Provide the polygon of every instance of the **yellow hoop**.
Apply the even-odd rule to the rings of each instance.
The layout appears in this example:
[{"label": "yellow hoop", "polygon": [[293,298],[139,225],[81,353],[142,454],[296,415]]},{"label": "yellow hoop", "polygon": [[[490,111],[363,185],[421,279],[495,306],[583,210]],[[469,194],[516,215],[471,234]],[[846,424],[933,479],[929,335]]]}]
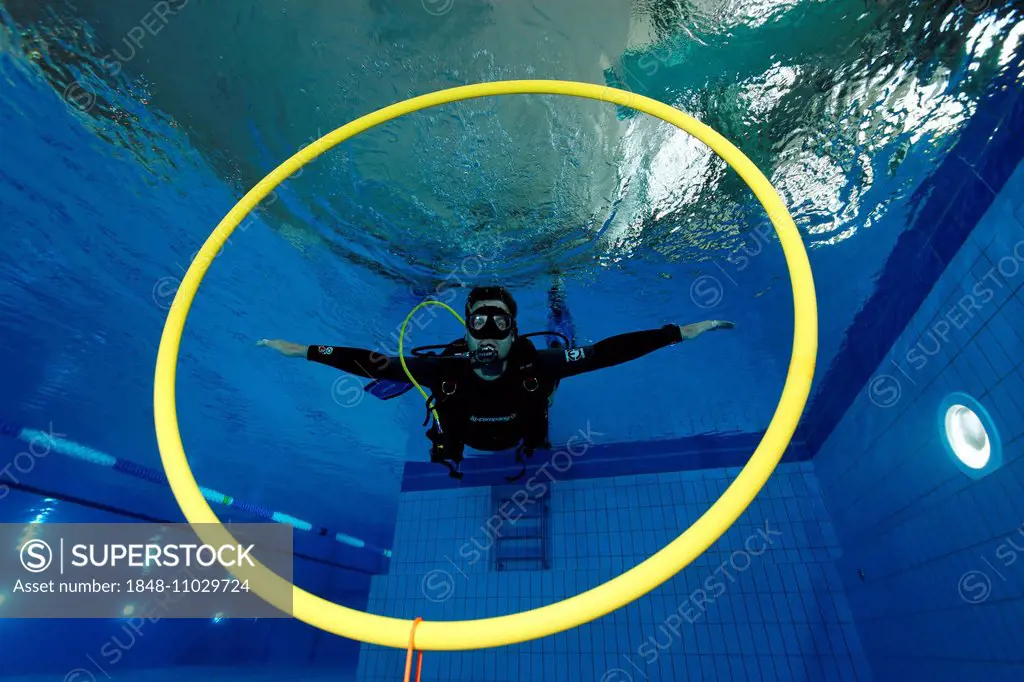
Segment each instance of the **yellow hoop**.
[{"label": "yellow hoop", "polygon": [[[211,544],[235,542],[202,496],[185,456],[176,416],[175,389],[176,361],[187,315],[204,275],[229,235],[266,195],[301,167],[334,146],[381,123],[433,106],[479,97],[515,94],[567,95],[604,101],[636,109],[679,127],[708,145],[745,180],[769,215],[780,240],[791,277],[794,302],[794,344],[786,382],[771,423],[751,459],[721,497],[684,533],[650,558],[614,579],[566,600],[521,613],[470,621],[422,622],[416,631],[419,650],[467,650],[514,644],[554,634],[598,618],[641,597],[673,577],[716,541],[748,507],[778,464],[796,428],[810,391],[817,350],[817,309],[811,269],[796,226],[772,185],[745,155],[715,131],[674,108],[647,97],[608,87],[568,81],[525,80],[490,82],[452,88],[403,101],[364,116],[332,132],[285,161],[245,195],[212,232],[188,270],[176,294],[163,331],[156,364],[154,392],[155,428],[163,466],[178,504],[192,525],[202,539]],[[290,605],[279,597],[291,588],[293,616],[315,627],[347,638],[405,650],[413,621],[373,615],[334,604],[298,588],[259,564],[235,576],[246,579],[260,597],[285,610]]]}]

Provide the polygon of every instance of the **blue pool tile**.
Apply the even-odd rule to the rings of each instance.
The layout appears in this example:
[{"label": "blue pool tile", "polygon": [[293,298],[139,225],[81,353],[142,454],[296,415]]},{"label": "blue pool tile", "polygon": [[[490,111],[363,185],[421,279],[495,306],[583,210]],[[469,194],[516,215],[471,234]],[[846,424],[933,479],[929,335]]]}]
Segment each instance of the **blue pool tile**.
[{"label": "blue pool tile", "polygon": [[999,303],[1012,291],[1019,290],[1024,279],[1017,267],[1021,254],[1024,237],[1024,227],[1014,224],[1015,220],[1000,214],[1001,221],[984,253],[986,262],[991,266],[978,277],[979,296],[987,296],[985,291],[994,291]]},{"label": "blue pool tile", "polygon": [[[736,679],[748,682],[760,682],[762,678],[759,672],[756,668],[756,658],[751,654],[743,655],[735,655],[730,657],[730,661],[732,673]],[[680,680],[686,678],[676,678]]]},{"label": "blue pool tile", "polygon": [[703,677],[706,680],[712,680],[721,679],[716,672],[715,659],[712,655],[702,655],[699,657],[700,661],[700,665]]},{"label": "blue pool tile", "polygon": [[975,342],[979,350],[991,365],[996,375],[1000,377],[1006,376],[1014,368],[1014,363],[1005,349],[997,340],[994,332],[987,326],[980,330],[975,338]]},{"label": "blue pool tile", "polygon": [[[988,254],[998,233],[1007,220],[1012,220],[1012,208],[1004,195],[998,195],[995,199],[990,210],[971,232],[969,241],[980,248],[984,257],[988,258]],[[973,280],[978,281],[983,273],[977,273]]]},{"label": "blue pool tile", "polygon": [[[1005,317],[1016,334],[1018,341],[1017,348],[1021,348],[1020,342],[1024,340],[1024,301],[1021,296],[1016,295],[1009,298],[1000,310],[1000,315]],[[1022,265],[1021,277],[1024,281],[1024,265]],[[1018,359],[1022,357],[1021,355],[1016,355]]]},{"label": "blue pool tile", "polygon": [[[998,509],[998,518],[1004,527],[1011,528],[1022,523],[1019,518],[1018,500],[1024,499],[1024,487],[1019,480],[1012,475],[1012,470],[1005,468],[993,477],[995,484],[999,486],[999,491],[995,496],[996,505]],[[1021,466],[1021,462],[1015,461],[1006,465],[1010,467]],[[1019,544],[1024,543],[1024,539],[1013,538]],[[1019,558],[1024,559],[1024,555]]]},{"label": "blue pool tile", "polygon": [[1024,352],[1024,343],[1006,313],[1014,311],[1015,306],[1011,306],[1011,302],[1008,300],[993,319],[989,323],[988,327],[1003,352],[1010,358],[1020,358]]},{"label": "blue pool tile", "polygon": [[[1009,374],[1006,379],[995,386],[989,394],[989,400],[984,404],[994,415],[998,414],[1000,418],[996,425],[1005,443],[1009,443],[1015,440],[1024,430],[1024,398],[1021,393],[1023,382],[1019,378]],[[1020,448],[1004,449],[1004,455],[1009,459],[1015,455],[1014,450],[1019,454]]]},{"label": "blue pool tile", "polygon": [[725,656],[714,656],[716,674],[717,672],[717,679],[738,679],[732,672],[729,659],[729,658]]},{"label": "blue pool tile", "polygon": [[833,655],[826,655],[819,658],[819,661],[824,674],[823,679],[829,682],[841,682],[843,678],[840,672],[836,657]]},{"label": "blue pool tile", "polygon": [[963,351],[958,359],[962,363],[961,376],[967,375],[964,384],[966,390],[973,395],[979,395],[1002,379],[996,372],[989,361],[976,345],[971,344]]}]

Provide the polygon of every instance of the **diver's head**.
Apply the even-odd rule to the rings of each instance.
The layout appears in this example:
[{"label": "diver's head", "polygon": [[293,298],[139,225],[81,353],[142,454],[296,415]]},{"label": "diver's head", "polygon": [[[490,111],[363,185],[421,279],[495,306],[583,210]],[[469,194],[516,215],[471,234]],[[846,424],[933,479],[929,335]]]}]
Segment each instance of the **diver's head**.
[{"label": "diver's head", "polygon": [[467,333],[466,338],[473,365],[478,368],[490,368],[499,370],[509,355],[517,334],[516,318],[517,306],[512,296],[504,287],[476,287],[469,294],[466,304],[466,321]]}]

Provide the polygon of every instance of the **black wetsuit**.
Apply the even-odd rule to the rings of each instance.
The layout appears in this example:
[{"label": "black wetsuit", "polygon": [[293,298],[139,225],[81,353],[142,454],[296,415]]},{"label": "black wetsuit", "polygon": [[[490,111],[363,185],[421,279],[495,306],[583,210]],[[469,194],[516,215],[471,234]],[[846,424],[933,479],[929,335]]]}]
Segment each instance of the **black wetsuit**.
[{"label": "black wetsuit", "polygon": [[[523,436],[523,425],[517,412],[519,386],[511,383],[518,380],[509,373],[490,381],[482,379],[472,372],[467,357],[406,357],[406,364],[410,372],[423,387],[436,394],[440,393],[442,380],[455,374],[463,376],[470,395],[468,420],[463,435],[464,444],[479,450],[501,450],[515,446]],[[549,386],[556,386],[561,379],[630,361],[683,340],[677,325],[667,325],[660,329],[627,333],[611,337],[591,345],[571,349],[555,348],[537,349],[533,369]],[[367,378],[408,381],[399,359],[364,349],[330,346],[308,346],[307,359]]]}]

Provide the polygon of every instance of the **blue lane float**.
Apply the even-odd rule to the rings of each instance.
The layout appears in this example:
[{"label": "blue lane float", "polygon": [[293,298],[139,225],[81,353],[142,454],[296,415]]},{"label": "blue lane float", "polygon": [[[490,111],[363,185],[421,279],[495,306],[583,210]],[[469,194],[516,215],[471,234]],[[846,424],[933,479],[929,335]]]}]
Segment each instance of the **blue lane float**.
[{"label": "blue lane float", "polygon": [[[75,442],[52,436],[39,430],[27,428],[0,418],[0,434],[30,443],[45,440],[53,451],[77,460],[112,469],[120,473],[161,485],[169,485],[167,478],[162,472],[140,464],[113,456]],[[200,490],[206,500],[212,503],[242,511],[262,519],[289,525],[299,530],[326,537],[332,537],[337,542],[389,558],[393,555],[391,550],[377,546],[353,536],[318,526],[280,511],[274,511],[256,503],[236,498],[212,489],[200,486]]]}]

